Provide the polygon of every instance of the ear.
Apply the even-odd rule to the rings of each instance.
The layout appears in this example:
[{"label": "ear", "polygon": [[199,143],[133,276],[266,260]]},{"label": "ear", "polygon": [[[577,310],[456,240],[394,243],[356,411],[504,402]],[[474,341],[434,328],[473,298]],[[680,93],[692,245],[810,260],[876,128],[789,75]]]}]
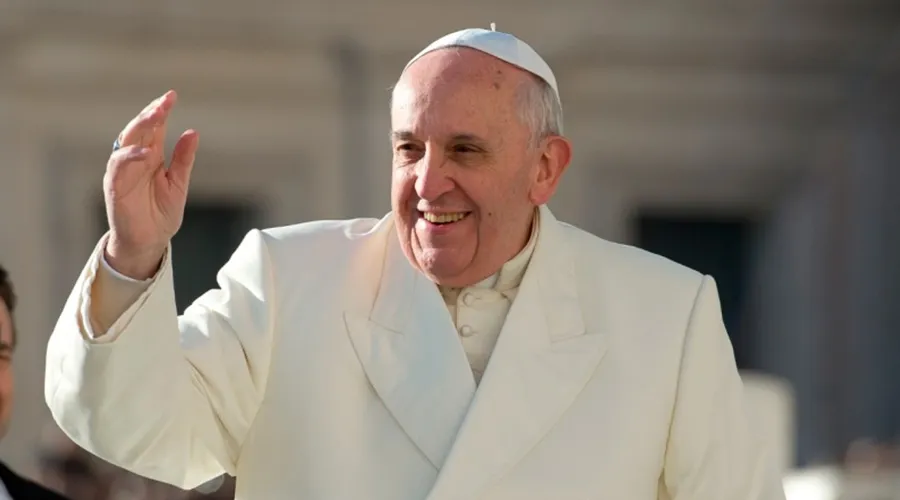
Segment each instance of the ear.
[{"label": "ear", "polygon": [[557,188],[558,184],[571,161],[572,149],[570,142],[562,136],[551,136],[542,140],[540,148],[541,156],[538,161],[536,176],[529,195],[532,203],[536,205],[544,205],[551,199]]}]

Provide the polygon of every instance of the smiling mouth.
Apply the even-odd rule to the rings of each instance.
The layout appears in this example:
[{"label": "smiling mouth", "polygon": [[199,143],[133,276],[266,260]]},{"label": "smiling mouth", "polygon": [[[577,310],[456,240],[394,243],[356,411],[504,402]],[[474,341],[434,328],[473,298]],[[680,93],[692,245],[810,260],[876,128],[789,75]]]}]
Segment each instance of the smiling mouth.
[{"label": "smiling mouth", "polygon": [[463,220],[470,215],[471,212],[457,212],[443,213],[425,212],[419,211],[418,213],[420,217],[432,224],[439,225],[445,225],[454,223]]}]

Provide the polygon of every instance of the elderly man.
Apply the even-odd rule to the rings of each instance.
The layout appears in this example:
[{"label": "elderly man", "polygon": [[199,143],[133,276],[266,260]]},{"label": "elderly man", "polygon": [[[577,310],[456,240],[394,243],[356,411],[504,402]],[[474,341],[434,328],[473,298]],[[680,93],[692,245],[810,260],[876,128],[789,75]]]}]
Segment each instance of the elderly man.
[{"label": "elderly man", "polygon": [[381,219],[316,222],[250,232],[218,275],[219,288],[203,295],[180,317],[176,315],[169,244],[181,222],[198,136],[193,130],[181,135],[167,169],[162,155],[166,120],[177,97],[171,91],[151,104],[122,131],[107,166],[104,189],[110,226],[80,276],[50,340],[45,396],[57,422],[75,441],[101,457],[143,475],[190,489],[224,472],[236,475],[238,499],[528,500],[532,499],[739,500],[783,498],[779,480],[771,471],[742,409],[742,390],[712,279],[641,250],[608,242],[556,220],[547,206],[569,162],[572,148],[562,134],[560,101],[553,71],[527,44],[506,33],[471,28],[440,38],[412,59],[400,76],[392,98],[392,211]]}]

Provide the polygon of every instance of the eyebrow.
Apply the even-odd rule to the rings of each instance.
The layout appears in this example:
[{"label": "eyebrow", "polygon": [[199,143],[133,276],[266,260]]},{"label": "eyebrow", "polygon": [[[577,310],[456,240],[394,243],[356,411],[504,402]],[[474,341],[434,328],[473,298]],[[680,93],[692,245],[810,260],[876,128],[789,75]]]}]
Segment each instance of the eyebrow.
[{"label": "eyebrow", "polygon": [[414,138],[413,132],[402,130],[399,131],[392,131],[390,135],[392,140],[409,140]]},{"label": "eyebrow", "polygon": [[[484,144],[487,142],[482,138],[473,134],[462,133],[460,134],[454,134],[449,142],[470,142],[480,144]],[[395,141],[411,140],[415,140],[415,135],[413,132],[405,130],[391,132],[391,139]]]}]

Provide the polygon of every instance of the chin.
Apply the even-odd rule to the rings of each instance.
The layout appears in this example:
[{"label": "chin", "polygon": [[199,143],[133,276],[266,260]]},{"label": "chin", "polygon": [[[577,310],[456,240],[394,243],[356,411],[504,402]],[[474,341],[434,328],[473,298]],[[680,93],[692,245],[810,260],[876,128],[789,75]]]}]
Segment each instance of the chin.
[{"label": "chin", "polygon": [[458,252],[454,250],[434,249],[421,250],[417,256],[418,267],[433,281],[440,285],[454,286],[454,282],[460,275],[464,273],[468,263],[460,262]]}]

